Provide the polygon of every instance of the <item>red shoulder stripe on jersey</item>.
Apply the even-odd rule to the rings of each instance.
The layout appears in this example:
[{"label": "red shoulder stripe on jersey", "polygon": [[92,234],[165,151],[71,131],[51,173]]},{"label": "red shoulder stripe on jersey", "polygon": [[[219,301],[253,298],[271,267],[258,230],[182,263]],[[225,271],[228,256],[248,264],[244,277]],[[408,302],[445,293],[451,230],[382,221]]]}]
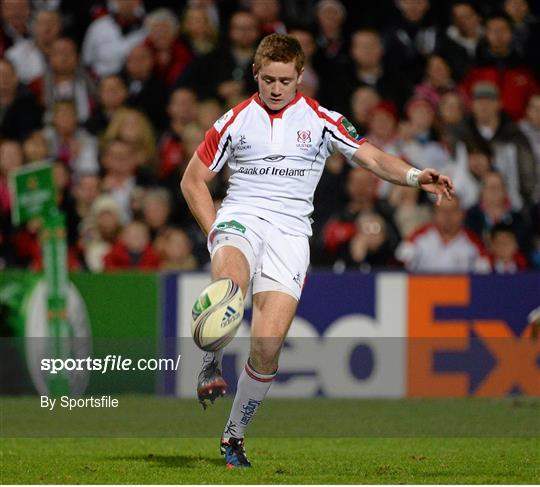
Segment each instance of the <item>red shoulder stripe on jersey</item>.
[{"label": "red shoulder stripe on jersey", "polygon": [[410,242],[414,242],[420,237],[425,234],[429,231],[435,227],[432,223],[428,223],[424,225],[415,230],[413,233],[408,236],[406,240]]},{"label": "red shoulder stripe on jersey", "polygon": [[341,135],[345,136],[346,140],[353,142],[356,144],[360,145],[366,142],[366,140],[364,137],[358,140],[350,136],[346,129],[342,124],[342,120],[346,117],[342,116],[336,121],[323,112],[319,111],[320,105],[316,100],[311,98],[304,95],[304,98],[308,106],[316,113],[318,117],[328,122],[332,125],[337,128]]},{"label": "red shoulder stripe on jersey", "polygon": [[197,148],[196,153],[203,163],[208,167],[211,165],[215,157],[217,151],[220,138],[219,134],[216,129],[212,126],[207,131],[204,139]]},{"label": "red shoulder stripe on jersey", "polygon": [[196,150],[197,155],[206,166],[210,167],[217,153],[220,140],[227,129],[237,117],[251,102],[254,98],[254,95],[232,108],[233,113],[229,120],[224,125],[219,133],[213,126],[208,129],[203,140]]},{"label": "red shoulder stripe on jersey", "polygon": [[480,256],[486,256],[488,255],[485,247],[484,244],[478,235],[471,230],[467,228],[463,228],[463,232],[468,239],[477,249]]}]

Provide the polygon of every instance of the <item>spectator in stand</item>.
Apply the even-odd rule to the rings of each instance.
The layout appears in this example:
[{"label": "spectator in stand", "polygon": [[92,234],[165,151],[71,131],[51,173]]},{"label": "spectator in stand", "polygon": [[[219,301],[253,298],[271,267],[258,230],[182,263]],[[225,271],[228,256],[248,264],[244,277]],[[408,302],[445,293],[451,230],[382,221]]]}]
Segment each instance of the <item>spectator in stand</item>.
[{"label": "spectator in stand", "polygon": [[484,246],[478,237],[463,227],[464,213],[460,205],[459,198],[454,196],[453,200],[446,200],[434,208],[432,223],[420,229],[399,245],[396,252],[397,259],[403,262],[407,270],[413,272],[458,273],[489,272],[490,267]]},{"label": "spectator in stand", "polygon": [[334,271],[338,271],[357,269],[367,272],[385,267],[395,267],[399,265],[394,256],[396,242],[391,239],[387,233],[387,225],[383,217],[376,213],[371,213],[367,212],[359,215],[355,222],[356,233],[351,239],[349,243],[341,248],[338,253],[338,257],[333,267]]},{"label": "spectator in stand", "polygon": [[30,4],[30,0],[20,0],[16,1],[10,0],[0,0],[0,56],[4,56],[6,50],[20,41],[23,40],[29,36],[29,23],[31,11]]},{"label": "spectator in stand", "polygon": [[340,112],[346,112],[348,100],[356,87],[365,85],[373,87],[381,97],[393,101],[397,106],[402,106],[410,91],[405,80],[383,64],[383,47],[379,35],[376,31],[364,29],[355,32],[351,37],[350,61],[342,66],[337,76],[333,71],[326,80],[324,88],[325,92],[323,98],[334,109]]},{"label": "spectator in stand", "polygon": [[517,51],[513,41],[513,27],[512,22],[508,16],[503,13],[498,13],[488,17],[485,21],[485,35],[478,45],[476,51],[475,64],[479,66],[491,66],[503,70],[522,66],[524,62],[523,58]]},{"label": "spectator in stand", "polygon": [[322,69],[326,71],[330,68],[346,61],[349,48],[344,31],[344,24],[347,14],[347,12],[342,2],[338,0],[321,0],[315,5],[318,31],[318,35],[316,40],[319,50],[319,62],[321,63]]},{"label": "spectator in stand", "polygon": [[[184,88],[179,88],[172,93],[169,102],[167,110],[170,120],[169,128],[161,137],[159,143],[159,174],[160,180],[170,175],[173,171],[177,170],[181,178],[188,161],[185,156],[182,144],[183,133],[187,125],[197,120],[197,99],[195,94],[192,90]],[[216,121],[213,119],[212,124]]]},{"label": "spectator in stand", "polygon": [[78,128],[77,121],[77,116],[75,107],[70,101],[56,102],[53,108],[53,116],[52,125],[46,127],[43,132],[49,148],[49,156],[53,159],[61,162],[76,176],[82,173],[88,173],[95,174],[99,171],[98,156],[98,145],[96,139],[83,128]]},{"label": "spectator in stand", "polygon": [[210,20],[207,9],[202,7],[188,5],[185,9],[181,25],[181,32],[186,42],[189,46],[193,54],[197,57],[207,54],[214,50],[217,46],[219,32]]},{"label": "spectator in stand", "polygon": [[49,149],[46,138],[41,130],[37,130],[24,139],[22,146],[23,150],[25,163],[30,163],[50,160],[49,155]]},{"label": "spectator in stand", "polygon": [[429,0],[396,0],[399,16],[395,26],[388,31],[386,38],[386,60],[400,75],[400,79],[403,83],[408,81],[413,84],[420,82],[425,68],[425,58],[433,53],[436,47],[437,31],[429,15],[430,4]]},{"label": "spectator in stand", "polygon": [[132,194],[138,184],[136,173],[137,166],[133,156],[133,150],[131,144],[121,139],[113,139],[106,142],[102,157],[102,166],[104,171],[104,175],[102,183],[102,189],[110,194],[118,204],[121,210],[121,219],[124,224],[132,219],[132,213],[131,202]]},{"label": "spectator in stand", "polygon": [[52,43],[59,37],[62,25],[60,16],[55,10],[44,10],[36,12],[31,23],[32,29],[32,38],[21,40],[7,50],[5,56],[11,60],[15,67],[19,78],[22,82],[27,83],[37,78],[44,76],[46,71],[49,56],[51,51]]},{"label": "spectator in stand", "polygon": [[72,194],[75,200],[74,208],[78,218],[81,221],[90,215],[93,204],[100,195],[100,191],[101,181],[99,176],[95,174],[85,174],[83,173],[77,177],[73,186]]},{"label": "spectator in stand", "polygon": [[118,238],[122,230],[121,209],[115,199],[108,195],[100,195],[93,203],[91,207],[90,214],[81,222],[80,231],[80,242],[86,266],[91,272],[102,272],[105,266],[104,259],[105,255],[107,255]]},{"label": "spectator in stand", "polygon": [[66,38],[59,38],[52,42],[49,59],[49,66],[43,76],[32,81],[29,86],[37,98],[45,108],[45,123],[52,121],[52,112],[54,104],[58,101],[71,100],[75,104],[79,122],[84,123],[89,117],[93,109],[95,101],[95,86],[85,72],[79,65],[77,47],[72,39]]},{"label": "spectator in stand", "polygon": [[527,138],[534,153],[536,163],[537,181],[536,189],[533,195],[533,201],[536,203],[540,203],[540,92],[530,97],[527,106],[526,115],[524,119],[520,122],[519,127]]},{"label": "spectator in stand", "polygon": [[123,79],[117,75],[104,76],[99,82],[98,91],[98,103],[96,108],[85,125],[86,129],[94,135],[99,136],[105,131],[112,118],[117,111],[125,105],[128,95],[127,87]]},{"label": "spectator in stand", "polygon": [[[184,138],[184,157],[188,157],[189,155],[194,153],[200,143],[203,141],[205,133],[201,126],[198,123],[194,122],[187,125],[184,130],[183,134]],[[210,187],[212,187],[212,183],[210,183]],[[215,179],[220,179],[216,177]]]},{"label": "spectator in stand", "polygon": [[150,233],[151,241],[154,241],[159,232],[166,228],[169,222],[171,211],[171,196],[168,190],[163,188],[154,188],[148,190],[143,197],[142,208],[142,214],[144,223],[147,225]]},{"label": "spectator in stand", "polygon": [[167,271],[186,271],[195,270],[198,264],[197,261],[192,253],[193,245],[185,231],[179,228],[170,227],[164,232],[163,253],[161,261],[160,270]]},{"label": "spectator in stand", "polygon": [[369,119],[373,109],[380,101],[380,97],[372,86],[365,85],[355,89],[351,97],[350,106],[346,113],[350,113],[350,120],[356,128],[359,134],[365,134],[368,130]]},{"label": "spectator in stand", "polygon": [[393,218],[396,225],[402,238],[407,238],[419,229],[431,221],[431,207],[427,204],[423,203],[419,201],[423,194],[418,189],[405,186],[399,186],[393,185],[388,200],[389,204],[394,208]]},{"label": "spectator in stand", "polygon": [[190,0],[187,2],[189,7],[203,8],[206,12],[208,20],[213,28],[217,31],[220,29],[223,19],[229,19],[236,10],[237,6],[232,4],[226,5],[220,0]]},{"label": "spectator in stand", "polygon": [[521,55],[526,55],[528,50],[533,50],[537,45],[533,44],[533,40],[538,40],[539,20],[532,14],[527,0],[504,0],[503,6],[505,12],[509,17],[513,24],[513,38],[514,44]]},{"label": "spectator in stand", "polygon": [[433,104],[427,99],[420,97],[413,97],[406,105],[407,120],[400,125],[400,138],[398,142],[399,152],[412,164],[418,168],[433,167],[439,170],[445,168],[450,158],[449,154],[445,147],[439,142],[439,135],[436,129],[436,113]]},{"label": "spectator in stand", "polygon": [[11,227],[10,220],[11,200],[9,190],[9,178],[12,172],[21,167],[24,162],[22,149],[19,143],[14,140],[5,139],[0,141],[0,222],[2,222],[2,230],[6,224],[6,228]]},{"label": "spectator in stand", "polygon": [[145,43],[150,49],[154,58],[154,71],[156,75],[163,84],[169,88],[175,86],[176,82],[193,58],[193,56],[189,49],[179,37],[179,23],[177,19],[171,11],[165,8],[161,8],[154,11],[146,16],[145,23],[149,33]]},{"label": "spectator in stand", "polygon": [[286,2],[281,2],[281,16],[287,26],[294,26],[303,29],[308,28],[315,23],[316,4],[321,0],[290,0]]},{"label": "spectator in stand", "polygon": [[[178,190],[180,183],[180,178],[179,171],[175,171],[168,177],[162,181],[162,185],[168,189],[173,196],[172,211],[171,220],[174,224],[181,225],[186,231],[193,244],[193,253],[197,261],[202,265],[206,264],[209,260],[206,237],[200,230],[199,226],[195,221],[183,196]],[[183,131],[183,156],[185,160],[189,159],[204,139],[205,131],[196,123],[189,123]],[[221,202],[225,195],[227,188],[228,171],[224,170],[208,184],[208,186],[217,212]]]},{"label": "spectator in stand", "polygon": [[[58,209],[64,214],[67,233],[67,240],[68,246],[76,252],[78,237],[78,227],[81,220],[78,215],[75,208],[75,200],[70,189],[70,172],[67,166],[58,160],[53,163],[53,179],[56,192]],[[76,261],[79,266],[78,260],[77,256]]]},{"label": "spectator in stand", "polygon": [[25,138],[28,134],[39,128],[41,124],[41,110],[38,105],[34,96],[21,84],[19,84],[14,67],[7,59],[0,58],[0,138],[12,138],[20,141]]},{"label": "spectator in stand", "polygon": [[473,89],[472,114],[456,127],[451,134],[451,142],[454,147],[457,141],[461,140],[469,146],[478,148],[483,152],[491,152],[493,156],[493,167],[503,175],[512,207],[516,210],[520,210],[524,204],[530,205],[536,183],[536,170],[534,155],[527,139],[514,123],[501,110],[501,105],[498,88],[494,84],[482,82],[476,84]]},{"label": "spectator in stand", "polygon": [[490,171],[483,178],[481,184],[480,198],[477,204],[468,210],[466,217],[466,226],[487,243],[489,240],[489,233],[494,226],[499,223],[503,223],[512,227],[517,236],[521,249],[527,253],[531,250],[528,240],[529,230],[524,219],[519,212],[514,211],[510,204],[503,177],[498,172]]},{"label": "spectator in stand", "polygon": [[274,33],[283,34],[287,34],[287,29],[280,16],[280,2],[277,0],[248,0],[249,10],[255,17],[259,23],[262,35],[265,36]]},{"label": "spectator in stand", "polygon": [[376,104],[369,115],[368,124],[368,131],[366,137],[370,142],[378,148],[393,155],[399,156],[399,148],[397,142],[397,125],[398,119],[397,108],[391,101],[383,100]]},{"label": "spectator in stand", "polygon": [[128,96],[127,105],[144,112],[151,121],[156,131],[162,130],[166,125],[166,120],[165,109],[167,101],[167,90],[165,86],[154,73],[154,61],[151,49],[147,46],[142,44],[133,48],[129,54],[126,64],[124,75],[125,81],[128,88]]},{"label": "spectator in stand", "polygon": [[145,186],[151,186],[155,181],[156,175],[157,155],[155,135],[150,123],[147,117],[139,111],[128,108],[121,108],[115,113],[104,134],[102,139],[105,146],[111,141],[119,139],[127,143],[131,146],[130,152],[135,165],[139,182]]},{"label": "spectator in stand", "polygon": [[427,59],[426,72],[426,76],[423,82],[415,87],[414,95],[429,100],[435,106],[440,104],[442,96],[447,93],[455,91],[455,84],[452,78],[452,71],[445,59],[437,55],[432,55]]},{"label": "spectator in stand", "polygon": [[[160,184],[169,190],[173,197],[173,212],[171,220],[178,224],[187,225],[193,222],[192,215],[182,194],[178,189],[185,167],[185,162],[175,168],[160,180]],[[190,158],[204,138],[204,130],[197,124],[193,122],[186,125],[183,130],[181,144],[178,148],[181,151],[179,155],[182,161],[186,161]],[[218,197],[221,198],[226,186],[224,181],[225,173],[213,179],[209,184],[209,188],[214,198]]]},{"label": "spectator in stand", "polygon": [[15,260],[16,267],[29,267],[40,259],[41,255],[39,243],[39,233],[41,226],[41,219],[36,218],[31,220],[24,225],[13,229],[11,226],[8,235],[13,251],[13,257]]},{"label": "spectator in stand", "polygon": [[299,90],[308,97],[316,97],[320,86],[319,76],[315,67],[313,64],[313,57],[315,54],[317,46],[313,35],[309,30],[297,29],[290,30],[289,35],[290,35],[298,40],[305,55],[304,69],[302,82],[299,85]]},{"label": "spectator in stand", "polygon": [[489,256],[491,265],[493,272],[500,274],[512,274],[527,268],[527,260],[519,248],[515,233],[512,227],[502,223],[498,223],[490,230],[489,249]]},{"label": "spectator in stand", "polygon": [[398,232],[393,221],[393,210],[385,201],[377,199],[377,177],[363,168],[355,168],[348,172],[346,191],[349,200],[344,208],[328,220],[322,232],[324,248],[330,257],[336,254],[343,245],[347,245],[356,232],[355,220],[361,215],[367,213],[375,213],[381,215],[387,224],[387,235],[393,247],[399,240]]},{"label": "spectator in stand", "polygon": [[461,122],[465,115],[465,104],[462,96],[456,91],[450,91],[441,96],[438,106],[438,115],[441,134],[445,136]]},{"label": "spectator in stand", "polygon": [[82,45],[85,33],[88,27],[93,20],[107,14],[106,4],[110,4],[109,0],[31,0],[32,8],[32,12],[41,11],[56,11],[61,17],[63,26],[62,30],[65,36],[72,38],[76,42],[78,46]]},{"label": "spectator in stand", "polygon": [[228,36],[229,44],[222,45],[207,55],[197,58],[192,64],[180,81],[179,85],[189,87],[197,93],[199,99],[218,98],[224,102],[227,106],[232,107],[248,95],[256,91],[256,85],[253,77],[252,68],[253,58],[260,34],[259,26],[256,18],[250,13],[241,11],[234,14],[230,21]]},{"label": "spectator in stand", "polygon": [[477,46],[483,35],[482,19],[474,3],[467,0],[459,0],[452,5],[451,12],[451,23],[447,28],[445,32],[440,34],[437,43],[436,52],[450,64],[456,81],[461,81],[469,69],[474,63]]},{"label": "spectator in stand", "polygon": [[[368,131],[366,137],[370,142],[378,148],[390,154],[401,157],[401,147],[398,138],[398,133],[397,128],[398,118],[397,109],[391,101],[382,100],[373,109],[370,114],[368,124]],[[380,179],[377,179],[377,196],[380,198],[386,198],[393,185]]]},{"label": "spectator in stand", "polygon": [[217,100],[213,99],[209,99],[198,103],[197,108],[197,122],[200,127],[205,131],[209,129],[223,114],[223,108]]},{"label": "spectator in stand", "polygon": [[159,258],[150,244],[150,237],[148,227],[143,223],[138,221],[134,221],[126,225],[122,232],[120,238],[114,243],[111,249],[104,257],[105,271],[138,269],[139,270],[148,270],[157,269],[160,263]]},{"label": "spectator in stand", "polygon": [[464,142],[458,142],[454,151],[454,158],[448,165],[447,172],[452,178],[454,182],[457,194],[460,199],[462,207],[467,210],[477,204],[480,196],[481,184],[484,177],[493,170],[492,155],[489,149],[472,146],[468,148]]},{"label": "spectator in stand", "polygon": [[486,19],[486,28],[485,39],[478,45],[477,50],[475,65],[468,73],[463,83],[463,88],[469,94],[478,81],[487,81],[496,84],[501,94],[502,107],[513,120],[519,120],[523,115],[527,101],[531,94],[538,90],[538,84],[531,70],[525,66],[523,57],[516,51],[512,41],[512,25],[508,17],[502,14],[498,14]]},{"label": "spectator in stand", "polygon": [[145,11],[141,0],[110,0],[111,10],[108,14],[97,19],[90,25],[86,33],[82,49],[82,58],[85,65],[89,67],[99,77],[118,73],[124,64],[129,52],[146,38],[147,32],[143,25]]}]

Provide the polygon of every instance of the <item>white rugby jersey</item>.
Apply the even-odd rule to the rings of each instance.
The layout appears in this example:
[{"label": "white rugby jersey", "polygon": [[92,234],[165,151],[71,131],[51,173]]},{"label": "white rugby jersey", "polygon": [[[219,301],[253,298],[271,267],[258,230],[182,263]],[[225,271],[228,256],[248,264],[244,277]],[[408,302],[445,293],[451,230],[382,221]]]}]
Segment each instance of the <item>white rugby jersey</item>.
[{"label": "white rugby jersey", "polygon": [[297,92],[296,97],[285,107],[277,113],[269,112],[257,93],[226,113],[206,132],[205,138],[197,150],[198,157],[213,171],[218,172],[227,162],[231,173],[227,195],[217,217],[239,213],[254,214],[276,225],[285,232],[294,235],[311,235],[311,225],[310,216],[313,211],[313,197],[327,158],[333,152],[337,150],[350,160],[355,152],[366,139],[359,137],[352,125],[341,114],[323,108],[316,101]]},{"label": "white rugby jersey", "polygon": [[417,231],[405,241],[401,242],[396,251],[396,257],[403,262],[408,271],[444,273],[458,273],[489,272],[490,265],[481,242],[478,237],[466,229],[462,229],[452,240],[445,242],[436,228],[433,224],[428,224]]}]

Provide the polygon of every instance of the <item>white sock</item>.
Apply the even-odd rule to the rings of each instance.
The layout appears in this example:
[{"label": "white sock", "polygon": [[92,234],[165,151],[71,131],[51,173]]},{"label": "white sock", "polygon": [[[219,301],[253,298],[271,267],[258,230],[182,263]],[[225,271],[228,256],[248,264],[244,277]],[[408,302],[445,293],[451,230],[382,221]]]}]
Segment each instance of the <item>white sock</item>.
[{"label": "white sock", "polygon": [[245,366],[238,381],[237,390],[229,418],[223,434],[223,438],[227,439],[231,437],[239,438],[243,438],[245,433],[246,428],[252,419],[269,389],[276,374],[261,374],[253,370],[250,366],[248,361]]},{"label": "white sock", "polygon": [[203,367],[215,360],[218,362],[220,370],[222,367],[223,349],[221,349],[215,352],[205,352],[203,356]]}]

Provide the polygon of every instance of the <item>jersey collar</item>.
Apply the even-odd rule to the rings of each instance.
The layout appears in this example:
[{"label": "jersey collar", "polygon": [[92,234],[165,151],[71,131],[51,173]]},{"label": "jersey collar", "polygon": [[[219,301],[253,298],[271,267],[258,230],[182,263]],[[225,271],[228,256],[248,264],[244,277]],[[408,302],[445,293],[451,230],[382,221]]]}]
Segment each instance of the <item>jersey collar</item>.
[{"label": "jersey collar", "polygon": [[259,93],[253,94],[253,98],[257,104],[261,106],[268,114],[271,120],[278,118],[282,118],[283,114],[287,109],[295,104],[302,98],[302,94],[297,90],[295,97],[285,106],[281,109],[277,111],[272,110],[268,108],[266,104],[261,100]]}]

